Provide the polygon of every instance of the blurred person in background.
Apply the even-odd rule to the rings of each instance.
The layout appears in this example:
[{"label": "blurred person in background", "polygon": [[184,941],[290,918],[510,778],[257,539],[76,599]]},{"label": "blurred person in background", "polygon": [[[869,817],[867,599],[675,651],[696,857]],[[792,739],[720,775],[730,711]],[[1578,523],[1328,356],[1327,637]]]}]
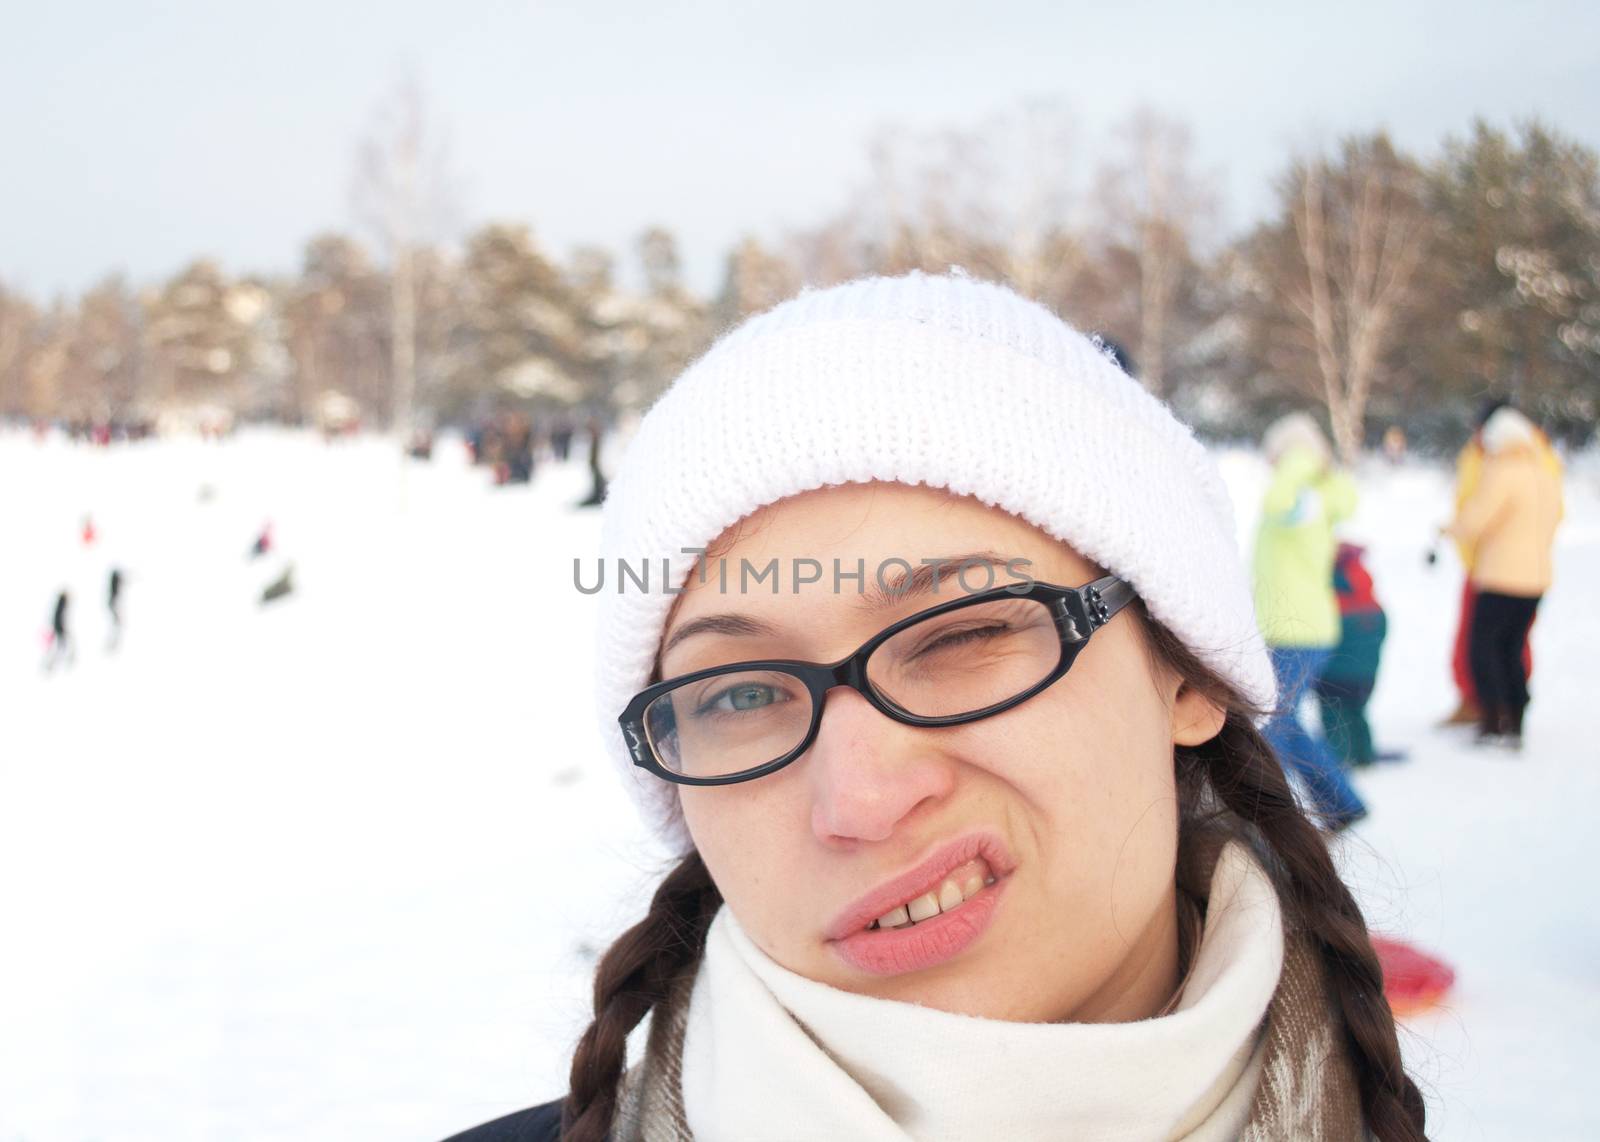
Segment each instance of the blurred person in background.
[{"label": "blurred person in background", "polygon": [[496,486],[530,483],[535,468],[533,424],[528,415],[520,411],[506,410],[496,415],[486,429],[480,443],[481,451],[477,454],[492,465],[493,481]]},{"label": "blurred person in background", "polygon": [[571,418],[564,413],[555,418],[550,435],[551,450],[554,460],[559,463],[565,463],[569,456],[574,430]]},{"label": "blurred person in background", "polygon": [[1391,424],[1385,431],[1382,438],[1382,451],[1385,458],[1392,466],[1399,467],[1406,461],[1408,450],[1408,442],[1404,430],[1398,425]]},{"label": "blurred person in background", "polygon": [[264,522],[249,550],[248,557],[254,559],[270,554],[274,547],[272,522],[269,520]]},{"label": "blurred person in background", "polygon": [[113,567],[109,573],[107,595],[107,605],[110,621],[108,637],[108,649],[113,651],[119,646],[122,630],[122,593],[124,578],[121,568]]},{"label": "blurred person in background", "polygon": [[[1457,707],[1438,724],[1442,727],[1458,726],[1478,726],[1483,719],[1470,658],[1472,620],[1476,604],[1476,589],[1473,575],[1474,553],[1471,545],[1457,538],[1457,549],[1465,571],[1452,654],[1452,673],[1458,694]],[[1485,402],[1475,419],[1473,434],[1457,456],[1456,509],[1458,514],[1478,489],[1484,462],[1483,430],[1491,417],[1502,408],[1509,407],[1509,401],[1497,398]],[[1541,461],[1559,482],[1562,476],[1561,462],[1550,442],[1537,427],[1533,426],[1535,437],[1534,448]],[[1525,640],[1522,650],[1522,666],[1525,677],[1531,677],[1532,667],[1531,643]]]},{"label": "blurred person in background", "polygon": [[1263,733],[1304,786],[1315,810],[1332,830],[1342,829],[1367,814],[1327,740],[1312,734],[1300,718],[1300,704],[1320,676],[1340,638],[1340,611],[1333,584],[1336,545],[1335,527],[1355,511],[1357,492],[1350,477],[1332,467],[1332,449],[1317,423],[1305,412],[1286,414],[1268,428],[1262,446],[1272,470],[1256,538],[1254,564],[1256,617],[1268,645],[1279,688],[1279,702]]},{"label": "blurred person in background", "polygon": [[1375,748],[1366,710],[1374,691],[1387,627],[1386,615],[1377,598],[1372,577],[1364,561],[1364,548],[1353,544],[1339,543],[1335,557],[1334,588],[1340,613],[1340,638],[1314,683],[1325,738],[1340,761],[1347,767],[1366,767],[1378,760],[1399,760],[1404,756],[1391,750],[1380,754]]},{"label": "blurred person in background", "polygon": [[292,594],[295,588],[294,579],[294,566],[292,562],[285,562],[278,575],[274,578],[262,589],[259,600],[262,607]]},{"label": "blurred person in background", "polygon": [[71,666],[75,659],[75,649],[69,626],[70,593],[63,588],[57,595],[53,609],[44,668],[48,673],[58,665]]},{"label": "blurred person in background", "polygon": [[533,432],[529,418],[522,414],[516,414],[508,427],[505,441],[506,483],[525,484],[531,481],[535,466]]},{"label": "blurred person in background", "polygon": [[591,416],[587,423],[588,445],[587,460],[591,481],[591,488],[589,494],[577,505],[581,507],[590,507],[599,506],[604,500],[607,489],[607,480],[601,465],[601,454],[605,431],[604,423],[599,416]]},{"label": "blurred person in background", "polygon": [[[576,1044],[566,1097],[470,1129],[457,1142],[975,1138],[1423,1139],[1426,1109],[1405,1068],[1362,913],[1254,721],[1276,690],[1219,471],[1191,432],[1090,340],[1009,289],[963,277],[912,275],[811,291],[743,324],[691,366],[645,416],[604,501],[600,556],[669,560],[660,589],[600,594],[597,701],[612,766],[675,858],[644,918],[606,951],[596,970],[593,1019]],[[791,591],[721,583],[728,564],[776,568]]]},{"label": "blurred person in background", "polygon": [[480,419],[475,421],[468,427],[464,441],[470,464],[476,466],[485,463],[487,459],[485,448],[486,440],[489,433],[489,426]]},{"label": "blurred person in background", "polygon": [[1467,552],[1474,601],[1470,622],[1468,658],[1479,711],[1477,742],[1521,749],[1525,710],[1529,702],[1527,638],[1540,602],[1552,583],[1552,543],[1563,512],[1561,480],[1546,455],[1551,451],[1542,433],[1521,413],[1506,405],[1490,414],[1479,433],[1483,456],[1475,484],[1446,531]]}]

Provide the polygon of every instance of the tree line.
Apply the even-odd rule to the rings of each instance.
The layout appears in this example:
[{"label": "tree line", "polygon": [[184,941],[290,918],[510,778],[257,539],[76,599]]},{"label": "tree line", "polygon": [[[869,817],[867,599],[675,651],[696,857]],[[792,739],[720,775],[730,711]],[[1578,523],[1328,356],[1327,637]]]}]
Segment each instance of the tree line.
[{"label": "tree line", "polygon": [[724,328],[803,289],[864,274],[950,269],[1006,283],[1122,347],[1142,381],[1206,434],[1245,437],[1289,407],[1318,407],[1346,458],[1395,424],[1421,444],[1457,442],[1486,396],[1509,396],[1553,434],[1576,443],[1591,436],[1600,407],[1600,164],[1594,151],[1536,121],[1505,130],[1479,120],[1424,161],[1379,131],[1289,159],[1276,180],[1270,213],[1240,234],[1221,234],[1217,174],[1198,168],[1183,124],[1141,111],[1089,154],[1064,107],[1035,102],[965,130],[884,133],[870,145],[867,177],[828,218],[776,236],[744,238],[727,254],[720,288],[706,296],[687,285],[674,238],[664,227],[643,233],[625,258],[593,246],[555,257],[524,223],[491,222],[455,244],[427,239],[403,218],[393,187],[416,184],[415,121],[401,148],[373,149],[363,160],[387,226],[374,244],[344,232],[314,236],[294,274],[231,276],[212,260],[196,260],[166,282],[139,288],[115,276],[75,297],[43,303],[0,285],[0,416],[85,422],[142,421],[207,406],[244,418],[309,422],[332,393],[374,424],[406,429],[419,420],[464,422],[510,408],[607,416],[643,407]]}]

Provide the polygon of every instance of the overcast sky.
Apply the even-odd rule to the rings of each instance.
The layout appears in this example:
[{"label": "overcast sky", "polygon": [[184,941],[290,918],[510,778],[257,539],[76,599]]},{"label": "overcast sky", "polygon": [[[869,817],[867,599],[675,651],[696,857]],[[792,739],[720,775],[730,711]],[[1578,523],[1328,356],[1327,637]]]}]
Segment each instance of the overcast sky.
[{"label": "overcast sky", "polygon": [[355,150],[380,100],[409,68],[421,79],[433,118],[447,130],[466,225],[492,218],[526,221],[558,256],[587,241],[623,250],[643,227],[659,221],[679,234],[694,283],[709,289],[733,240],[819,220],[865,178],[865,142],[881,126],[968,126],[1031,97],[1063,98],[1077,113],[1088,160],[1113,124],[1143,104],[1190,121],[1201,163],[1221,171],[1229,222],[1238,228],[1265,209],[1270,181],[1290,148],[1381,125],[1425,153],[1480,114],[1504,125],[1533,114],[1600,148],[1600,1],[1486,0],[1229,4],[973,0],[806,0],[786,3],[562,2],[269,0],[184,2],[7,0],[0,12],[0,281],[42,297],[83,287],[117,269],[139,282],[158,280],[198,255],[216,256],[231,272],[292,270],[312,233],[356,225],[350,193]]}]

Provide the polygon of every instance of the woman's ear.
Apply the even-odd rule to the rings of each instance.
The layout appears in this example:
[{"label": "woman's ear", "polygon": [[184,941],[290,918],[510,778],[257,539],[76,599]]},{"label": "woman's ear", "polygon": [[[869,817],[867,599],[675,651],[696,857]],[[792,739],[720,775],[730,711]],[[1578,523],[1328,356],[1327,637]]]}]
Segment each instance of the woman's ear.
[{"label": "woman's ear", "polygon": [[1177,746],[1197,746],[1209,741],[1220,733],[1226,718],[1226,711],[1195,687],[1181,683],[1172,706],[1172,741]]}]

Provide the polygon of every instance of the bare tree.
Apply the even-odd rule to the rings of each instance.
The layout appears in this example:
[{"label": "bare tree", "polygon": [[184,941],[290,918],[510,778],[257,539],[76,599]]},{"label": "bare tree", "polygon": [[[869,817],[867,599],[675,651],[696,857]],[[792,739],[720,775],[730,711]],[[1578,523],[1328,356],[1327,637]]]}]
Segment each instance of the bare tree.
[{"label": "bare tree", "polygon": [[61,414],[63,379],[68,367],[72,326],[72,314],[67,302],[58,298],[49,308],[41,312],[32,332],[31,343],[21,361],[23,411],[34,418],[43,418]]},{"label": "bare tree", "polygon": [[148,348],[150,376],[142,387],[152,407],[191,414],[213,405],[236,410],[241,406],[246,382],[267,351],[259,319],[266,303],[265,292],[249,282],[236,280],[213,261],[201,259],[184,268],[158,289],[148,290],[142,300],[144,345]]},{"label": "bare tree", "polygon": [[27,299],[18,294],[10,292],[0,285],[0,415],[15,415],[25,410],[25,385],[31,348],[40,320],[37,310]]},{"label": "bare tree", "polygon": [[626,324],[636,333],[639,351],[628,355],[626,362],[626,387],[612,389],[612,402],[625,408],[630,404],[638,406],[654,399],[707,345],[713,333],[707,305],[684,286],[676,240],[663,226],[647,229],[635,244],[647,287],[632,309]]},{"label": "bare tree", "polygon": [[1190,132],[1184,124],[1142,108],[1116,130],[1115,156],[1100,173],[1097,201],[1103,225],[1099,238],[1106,261],[1127,263],[1132,281],[1107,283],[1108,292],[1125,294],[1130,313],[1123,319],[1134,339],[1133,353],[1141,379],[1154,394],[1164,395],[1169,387],[1167,374],[1174,338],[1175,313],[1186,278],[1196,272],[1195,250],[1215,224],[1217,206],[1213,180],[1193,169]]},{"label": "bare tree", "polygon": [[389,368],[392,358],[387,342],[392,293],[385,275],[370,260],[366,250],[355,240],[342,234],[327,233],[314,236],[306,245],[300,273],[282,300],[284,338],[292,367],[294,413],[303,421],[313,420],[320,402],[333,392],[354,399],[368,416],[391,418],[393,394]]},{"label": "bare tree", "polygon": [[403,441],[409,438],[413,425],[417,374],[419,271],[426,249],[441,239],[450,221],[454,194],[448,179],[445,147],[427,118],[423,92],[415,77],[408,76],[380,103],[359,153],[353,193],[358,213],[376,235],[389,261],[391,327],[390,346],[391,381],[393,390],[391,428]]},{"label": "bare tree", "polygon": [[723,284],[714,306],[714,321],[722,327],[730,326],[750,315],[770,308],[798,292],[800,274],[795,264],[780,253],[770,250],[753,237],[745,236],[727,256]]},{"label": "bare tree", "polygon": [[125,420],[136,414],[153,411],[143,405],[140,389],[144,371],[144,340],[143,313],[133,292],[118,276],[110,277],[80,297],[70,324],[67,356],[61,379],[61,407],[76,419]]},{"label": "bare tree", "polygon": [[1472,400],[1485,391],[1505,391],[1546,430],[1579,441],[1600,417],[1600,154],[1536,120],[1506,131],[1479,120],[1465,137],[1448,139],[1431,173],[1430,209],[1441,232],[1428,260],[1427,320],[1419,322],[1418,366],[1441,387],[1439,397]]},{"label": "bare tree", "polygon": [[1366,406],[1374,385],[1380,380],[1383,355],[1408,306],[1416,274],[1431,233],[1419,167],[1381,135],[1347,141],[1336,158],[1316,157],[1295,162],[1281,185],[1281,216],[1254,235],[1252,255],[1270,363],[1296,377],[1326,407],[1339,455],[1348,462],[1355,460],[1362,442]]},{"label": "bare tree", "polygon": [[1031,100],[1011,115],[1002,115],[967,136],[963,144],[973,157],[968,212],[999,239],[1001,274],[1023,294],[1059,302],[1083,267],[1084,244],[1072,236],[1081,230],[1082,193],[1075,164],[1076,123],[1064,104]]},{"label": "bare tree", "polygon": [[933,132],[885,131],[869,148],[871,178],[842,219],[835,219],[801,242],[797,261],[815,281],[814,267],[825,267],[838,277],[870,270],[893,273],[914,269],[941,272],[957,265],[979,276],[1006,282],[1022,292],[1058,307],[1071,300],[1071,287],[1085,264],[1085,248],[1078,236],[1083,195],[1076,176],[1073,118],[1060,103],[1036,101],[992,117],[970,129]]}]

